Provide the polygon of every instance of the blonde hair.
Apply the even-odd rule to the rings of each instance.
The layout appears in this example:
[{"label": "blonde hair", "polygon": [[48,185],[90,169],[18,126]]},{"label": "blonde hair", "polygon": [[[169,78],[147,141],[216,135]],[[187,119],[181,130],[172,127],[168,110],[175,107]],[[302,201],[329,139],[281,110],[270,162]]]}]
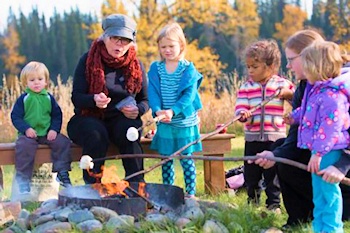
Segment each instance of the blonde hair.
[{"label": "blonde hair", "polygon": [[252,44],[245,49],[245,58],[251,58],[255,60],[257,62],[262,62],[266,64],[267,66],[271,67],[275,75],[276,74],[277,74],[280,67],[281,61],[281,53],[279,49],[278,45],[276,41],[272,39],[268,39],[270,40],[260,40]]},{"label": "blonde hair", "polygon": [[285,47],[290,49],[296,53],[299,54],[303,51],[302,50],[311,44],[316,41],[324,41],[324,39],[317,31],[310,29],[304,29],[306,30],[302,30],[298,31],[288,38],[287,43],[286,41]]},{"label": "blonde hair", "polygon": [[[183,31],[181,27],[178,23],[170,23],[161,29],[157,38],[157,43],[159,47],[159,42],[164,38],[174,41],[175,41],[179,42],[180,46],[180,53],[178,58],[180,59],[184,58],[186,51],[186,46],[187,44],[185,36]],[[164,59],[160,53],[160,56],[163,61]]]},{"label": "blonde hair", "polygon": [[318,41],[313,43],[302,51],[301,54],[302,63],[304,71],[309,75],[312,81],[324,81],[336,77],[340,75],[342,66],[349,60],[349,56],[343,53],[339,46],[335,43],[330,41]]},{"label": "blonde hair", "polygon": [[35,61],[32,61],[25,65],[25,66],[21,71],[20,76],[20,80],[23,86],[26,87],[27,85],[28,75],[34,73],[43,73],[45,77],[46,82],[49,83],[49,79],[50,80],[48,68],[43,63]]}]

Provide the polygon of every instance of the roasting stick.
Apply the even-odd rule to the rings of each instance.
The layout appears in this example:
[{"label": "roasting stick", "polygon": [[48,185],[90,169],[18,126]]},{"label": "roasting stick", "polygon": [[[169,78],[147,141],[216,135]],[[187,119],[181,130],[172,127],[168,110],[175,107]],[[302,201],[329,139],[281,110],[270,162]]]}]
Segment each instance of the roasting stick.
[{"label": "roasting stick", "polygon": [[139,131],[140,131],[144,128],[151,125],[151,124],[156,123],[160,121],[166,117],[165,115],[159,115],[159,116],[152,118],[154,119],[149,120],[144,124],[140,127],[138,128],[132,127],[128,128],[126,135],[127,139],[132,142],[137,140],[139,137]]},{"label": "roasting stick", "polygon": [[[217,134],[223,130],[223,129],[232,124],[241,118],[241,115],[234,116],[231,120],[224,124],[223,125],[212,132],[201,136],[200,138],[188,144],[181,148],[177,151],[172,154],[165,159],[158,163],[148,168],[132,174],[124,178],[124,180],[127,180],[133,177],[143,174],[147,173],[164,164],[171,160],[175,157],[180,155],[180,153],[189,147],[205,139]],[[277,97],[281,92],[282,87],[279,87],[275,92],[274,94],[265,99],[260,103],[255,106],[248,111],[252,113],[258,109],[265,105],[273,99]]]},{"label": "roasting stick", "polygon": [[162,212],[162,207],[156,204],[149,199],[145,197],[144,196],[139,194],[138,191],[137,191],[131,187],[129,186],[125,188],[129,189],[132,193],[133,193],[137,195],[137,196],[141,198],[147,203],[150,205],[150,209],[154,209],[160,212]]},{"label": "roasting stick", "polygon": [[[198,156],[194,155],[190,156],[179,155],[175,157],[172,158],[175,159],[191,159],[198,160],[221,161],[246,161],[250,160],[253,161],[260,158],[264,158],[268,160],[285,164],[296,167],[303,170],[307,171],[307,165],[304,164],[296,161],[284,158],[276,157],[253,156],[253,155],[249,156],[239,157],[228,157],[206,156]],[[93,161],[108,160],[116,159],[131,158],[129,157],[138,158],[146,158],[163,159],[167,159],[170,157],[168,156],[163,155],[147,154],[124,154],[122,155],[110,156],[103,158],[94,159]],[[341,182],[341,183],[345,185],[350,186],[350,178],[345,177]]]}]

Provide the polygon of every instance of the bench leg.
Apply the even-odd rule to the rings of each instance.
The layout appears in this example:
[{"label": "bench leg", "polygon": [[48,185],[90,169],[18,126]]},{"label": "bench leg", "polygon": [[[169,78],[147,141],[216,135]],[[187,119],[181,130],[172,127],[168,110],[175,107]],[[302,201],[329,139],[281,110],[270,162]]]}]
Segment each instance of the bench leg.
[{"label": "bench leg", "polygon": [[[224,162],[222,161],[209,161],[205,160],[204,163],[204,177],[205,189],[205,193],[210,194],[216,194],[222,192],[226,190],[225,172],[224,167]],[[210,156],[213,156],[222,157],[225,155],[223,154],[217,154],[213,155]]]},{"label": "bench leg", "polygon": [[4,190],[3,181],[3,173],[1,165],[0,167],[0,192]]}]

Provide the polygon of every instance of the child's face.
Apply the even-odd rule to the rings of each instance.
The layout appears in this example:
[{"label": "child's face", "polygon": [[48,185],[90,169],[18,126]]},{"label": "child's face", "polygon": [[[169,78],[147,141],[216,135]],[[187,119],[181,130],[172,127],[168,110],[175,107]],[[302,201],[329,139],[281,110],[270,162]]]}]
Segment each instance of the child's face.
[{"label": "child's face", "polygon": [[161,56],[166,60],[164,61],[177,61],[181,52],[181,47],[179,41],[171,40],[165,37],[161,39],[158,44]]},{"label": "child's face", "polygon": [[27,87],[30,89],[34,92],[38,93],[40,92],[46,87],[47,83],[45,76],[43,72],[30,72],[27,77]]},{"label": "child's face", "polygon": [[272,75],[272,71],[271,67],[267,66],[265,63],[256,61],[254,58],[251,58],[247,57],[246,60],[246,65],[248,73],[249,79],[250,77],[253,81],[262,83],[266,83],[268,80]]}]

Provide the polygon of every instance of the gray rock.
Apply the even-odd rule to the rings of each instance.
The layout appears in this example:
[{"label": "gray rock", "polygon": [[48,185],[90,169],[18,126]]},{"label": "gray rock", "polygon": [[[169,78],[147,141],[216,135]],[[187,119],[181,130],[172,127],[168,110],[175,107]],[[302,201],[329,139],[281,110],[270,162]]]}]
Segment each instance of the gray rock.
[{"label": "gray rock", "polygon": [[118,216],[114,216],[110,218],[106,224],[106,228],[108,231],[115,232],[119,229],[125,227],[134,225],[134,222],[135,220],[133,216],[125,215],[122,215]]},{"label": "gray rock", "polygon": [[64,232],[72,229],[72,228],[71,224],[67,222],[54,221],[50,221],[36,227],[35,228],[32,232],[35,233],[40,233],[57,232]]},{"label": "gray rock", "polygon": [[217,221],[213,220],[207,220],[203,226],[203,233],[229,233],[228,229],[221,223]]},{"label": "gray rock", "polygon": [[69,222],[76,224],[78,224],[85,221],[90,220],[94,220],[94,216],[93,213],[87,210],[78,210],[74,212],[73,212],[68,215],[68,218]]},{"label": "gray rock", "polygon": [[45,215],[41,216],[34,221],[33,220],[33,225],[36,226],[43,224],[50,221],[54,220],[54,216],[50,214]]},{"label": "gray rock", "polygon": [[165,212],[165,216],[171,220],[172,222],[176,222],[176,220],[180,217],[181,213],[182,212],[176,213],[174,211],[170,211],[166,213]]},{"label": "gray rock", "polygon": [[16,232],[10,229],[12,228],[7,228],[2,231],[0,232],[3,233],[14,233]]},{"label": "gray rock", "polygon": [[24,209],[22,209],[19,214],[18,218],[28,219],[28,218],[30,214],[30,212],[28,210]]},{"label": "gray rock", "polygon": [[25,220],[27,219],[21,218],[16,221],[16,225],[24,231],[24,232],[29,229],[29,225],[28,221]]},{"label": "gray rock", "polygon": [[183,229],[187,224],[191,222],[191,220],[187,218],[185,218],[181,217],[177,219],[175,223],[175,225],[181,229]]},{"label": "gray rock", "polygon": [[191,220],[199,219],[200,218],[204,217],[204,214],[202,210],[198,207],[194,207],[190,208],[186,210],[185,211],[182,215],[182,217],[187,218]]},{"label": "gray rock", "polygon": [[189,199],[185,199],[185,208],[199,207],[200,205],[198,201],[192,198],[187,198]]},{"label": "gray rock", "polygon": [[90,210],[93,214],[95,218],[96,219],[100,220],[102,222],[106,222],[112,217],[117,217],[118,215],[119,214],[110,209],[103,207],[93,206],[95,207],[90,208]]},{"label": "gray rock", "polygon": [[73,211],[70,207],[66,207],[62,209],[60,209],[58,210],[53,213],[55,219],[63,222],[66,221],[68,221],[68,218],[69,214],[73,213]]},{"label": "gray rock", "polygon": [[95,219],[91,220],[89,220],[82,222],[80,222],[77,226],[78,229],[85,233],[96,232],[101,232],[103,228],[103,227],[102,223]]},{"label": "gray rock", "polygon": [[22,233],[23,232],[20,227],[16,226],[17,225],[12,225],[12,226],[6,229],[6,231],[7,229],[9,233],[11,232],[16,233]]},{"label": "gray rock", "polygon": [[155,223],[163,223],[167,221],[168,220],[170,220],[167,217],[161,214],[149,214],[145,217],[145,221],[147,221]]},{"label": "gray rock", "polygon": [[58,207],[58,199],[49,199],[43,202],[42,203],[40,207],[43,208],[50,209],[54,209]]}]

